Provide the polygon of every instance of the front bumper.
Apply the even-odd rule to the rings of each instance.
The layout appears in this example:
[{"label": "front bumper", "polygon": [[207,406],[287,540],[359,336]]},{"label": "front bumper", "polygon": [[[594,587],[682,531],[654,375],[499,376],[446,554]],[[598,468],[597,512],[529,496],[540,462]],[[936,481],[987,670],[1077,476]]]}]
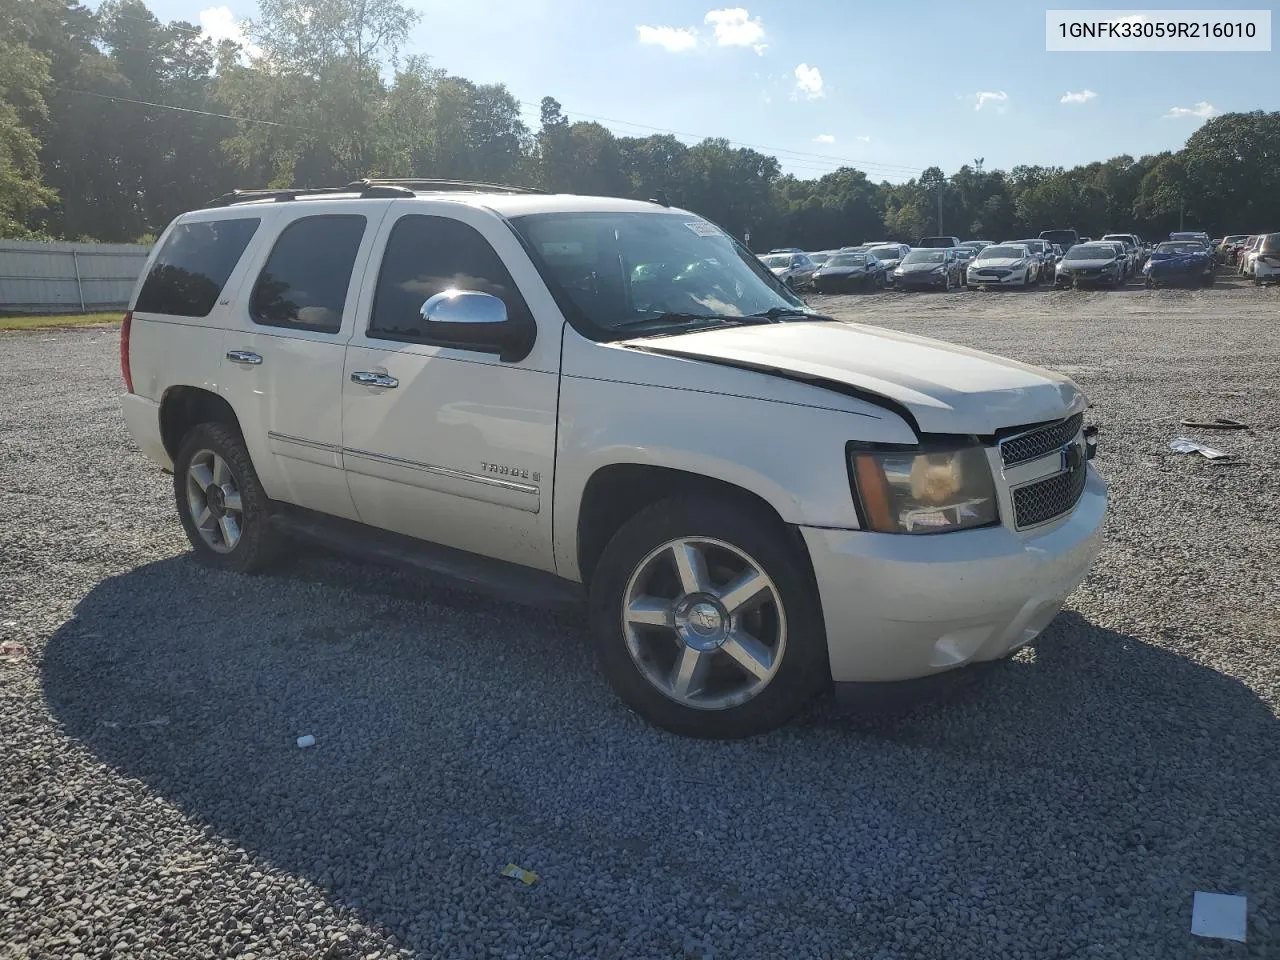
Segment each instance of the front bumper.
[{"label": "front bumper", "polygon": [[1066,286],[1077,285],[1082,287],[1087,286],[1108,286],[1121,282],[1123,278],[1121,271],[1116,271],[1109,273],[1087,273],[1079,272],[1065,273],[1060,271],[1055,274],[1055,284],[1059,286]]},{"label": "front bumper", "polygon": [[1028,271],[1024,268],[1010,273],[1004,276],[987,276],[975,273],[971,271],[966,274],[966,284],[972,286],[1022,286],[1026,281]]},{"label": "front bumper", "polygon": [[932,288],[941,288],[945,286],[946,273],[940,275],[928,274],[905,274],[896,276],[893,282],[896,287],[905,288],[919,288],[923,289]]},{"label": "front bumper", "polygon": [[143,454],[166,470],[172,470],[172,461],[163,443],[160,425],[160,405],[156,401],[134,394],[123,394],[121,398],[121,409],[128,431]]},{"label": "front bumper", "polygon": [[926,677],[966,665],[1003,658],[1041,632],[1058,613],[1067,596],[1085,579],[1100,549],[1107,501],[1106,482],[1090,466],[1085,490],[1072,512],[1049,526],[1023,535],[1003,526],[927,536],[895,535],[853,530],[801,528],[812,561],[825,620],[832,679],[836,682],[891,682]]}]

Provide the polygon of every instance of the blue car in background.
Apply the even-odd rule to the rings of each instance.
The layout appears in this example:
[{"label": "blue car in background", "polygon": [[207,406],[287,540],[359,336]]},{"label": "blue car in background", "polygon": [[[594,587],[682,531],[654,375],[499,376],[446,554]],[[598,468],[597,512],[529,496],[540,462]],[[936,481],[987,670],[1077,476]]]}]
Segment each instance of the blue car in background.
[{"label": "blue car in background", "polygon": [[1141,271],[1147,288],[1154,288],[1168,285],[1209,286],[1214,283],[1214,256],[1209,247],[1199,240],[1186,239],[1162,242],[1156,246]]}]

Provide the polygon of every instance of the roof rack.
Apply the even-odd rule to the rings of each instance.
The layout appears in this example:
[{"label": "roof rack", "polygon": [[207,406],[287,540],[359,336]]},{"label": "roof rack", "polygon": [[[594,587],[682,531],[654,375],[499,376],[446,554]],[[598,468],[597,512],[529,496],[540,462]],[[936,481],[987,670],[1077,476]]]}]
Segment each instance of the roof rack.
[{"label": "roof rack", "polygon": [[546,192],[533,188],[473,181],[437,179],[406,178],[402,179],[363,179],[338,187],[317,187],[274,189],[238,189],[209,201],[207,207],[218,207],[259,201],[286,202],[295,200],[301,197],[354,194],[360,199],[379,198],[414,197],[417,191],[460,191],[541,194]]}]

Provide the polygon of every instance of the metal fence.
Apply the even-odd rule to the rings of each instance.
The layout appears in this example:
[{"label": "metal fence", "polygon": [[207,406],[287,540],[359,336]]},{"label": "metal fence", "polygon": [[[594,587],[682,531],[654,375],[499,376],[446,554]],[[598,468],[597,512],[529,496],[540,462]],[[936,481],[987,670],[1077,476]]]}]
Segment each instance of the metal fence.
[{"label": "metal fence", "polygon": [[0,244],[0,313],[64,313],[124,309],[150,249],[148,245],[53,242],[49,243],[3,240]]}]

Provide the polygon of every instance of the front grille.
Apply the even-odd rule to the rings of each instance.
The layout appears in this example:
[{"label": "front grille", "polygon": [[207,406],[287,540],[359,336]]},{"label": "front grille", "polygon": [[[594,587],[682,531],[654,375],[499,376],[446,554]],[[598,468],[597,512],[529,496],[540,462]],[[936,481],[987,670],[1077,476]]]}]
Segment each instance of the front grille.
[{"label": "front grille", "polygon": [[1002,440],[999,445],[1003,463],[1006,467],[1034,460],[1054,452],[1075,438],[1081,428],[1083,421],[1083,414],[1077,414],[1069,418]]},{"label": "front grille", "polygon": [[1072,510],[1083,493],[1087,476],[1087,462],[1083,456],[1071,458],[1071,470],[1018,488],[1013,491],[1013,501],[1016,527],[1020,529],[1040,525]]}]

